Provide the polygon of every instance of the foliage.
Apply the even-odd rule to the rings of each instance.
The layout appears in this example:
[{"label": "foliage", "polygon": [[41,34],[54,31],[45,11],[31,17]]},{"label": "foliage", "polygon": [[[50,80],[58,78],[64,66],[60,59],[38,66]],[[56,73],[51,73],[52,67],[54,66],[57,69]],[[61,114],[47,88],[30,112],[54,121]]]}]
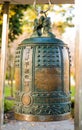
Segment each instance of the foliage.
[{"label": "foliage", "polygon": [[73,119],[74,117],[74,111],[75,99],[75,86],[71,86],[71,112]]},{"label": "foliage", "polygon": [[63,5],[59,4],[61,5],[55,5],[52,12],[56,13],[55,14],[54,16],[56,17],[54,18],[55,20],[53,24],[53,27],[55,27],[56,31],[57,29],[60,34],[61,36],[63,32],[64,33],[66,28],[69,27],[74,27],[74,21],[73,21],[75,16],[74,11],[74,5]]},{"label": "foliage", "polygon": [[12,41],[17,38],[17,36],[21,34],[22,33],[22,29],[23,21],[22,21],[24,13],[22,12],[26,10],[28,6],[22,5],[11,5],[10,8],[9,22],[9,37],[10,41]]},{"label": "foliage", "polygon": [[[33,6],[25,5],[10,5],[9,18],[9,42],[10,42],[17,38],[22,32],[23,31],[25,31],[27,27],[28,33],[32,32],[33,22],[33,21],[37,15],[36,11],[33,8]],[[50,11],[49,10],[47,14],[52,13],[54,13],[54,19],[53,28],[55,25],[55,30],[57,27],[57,29],[60,33],[60,34],[64,33],[66,28],[69,27],[74,27],[73,19],[74,17],[74,6],[72,5],[68,5],[66,6],[61,4],[59,5],[52,5]],[[3,9],[1,5],[0,6],[0,32],[1,32],[2,21],[2,17]],[[42,10],[46,10],[48,9],[48,5],[37,5],[37,8],[41,8]]]},{"label": "foliage", "polygon": [[74,99],[75,93],[75,86],[71,86],[71,95],[72,99]]},{"label": "foliage", "polygon": [[[10,5],[9,16],[9,42],[10,42],[17,38],[17,36],[19,36],[22,32],[22,28],[21,28],[23,24],[22,18],[23,20],[24,11],[30,6],[26,5]],[[0,32],[3,32],[2,31],[2,21],[3,11],[3,7],[4,6],[0,5],[0,13],[1,11],[0,16]],[[1,39],[1,33],[0,34],[0,41]]]},{"label": "foliage", "polygon": [[[5,86],[4,93],[5,97],[10,97],[11,95],[11,82],[9,81],[8,85]],[[13,84],[13,93],[15,96],[15,86]]]},{"label": "foliage", "polygon": [[[54,30],[52,30],[58,37],[57,31],[61,37],[62,33],[64,33],[67,27],[74,27],[74,5],[63,5],[59,4],[61,5],[51,5],[51,7],[49,11],[47,13],[48,16],[51,17],[52,25],[52,29]],[[37,11],[35,11],[35,8],[34,10],[32,6],[31,8],[27,10],[24,16],[24,20],[25,18],[24,23],[25,21],[24,26],[24,28],[28,30],[28,33],[31,33],[33,29],[33,22],[36,17],[40,18],[39,17]],[[37,5],[36,8],[40,13],[40,10],[43,10],[44,11],[48,9],[48,5]],[[26,23],[26,27],[25,25]]]},{"label": "foliage", "polygon": [[4,93],[5,93],[5,97],[10,96],[10,87],[9,86],[5,86]]},{"label": "foliage", "polygon": [[4,102],[4,112],[6,112],[12,109],[13,109],[14,103],[14,101],[12,101],[5,99]]},{"label": "foliage", "polygon": [[[9,86],[5,86],[4,93],[5,98],[4,99],[4,112],[6,112],[12,109],[13,109],[14,105],[14,100],[11,100],[11,99],[10,95],[11,97],[11,90],[10,92],[11,87]],[[7,97],[10,97],[10,101],[8,98],[7,100]],[[14,94],[15,92],[15,86],[14,88]]]},{"label": "foliage", "polygon": [[22,20],[23,24],[22,29],[23,32],[28,32],[26,33],[31,34],[33,31],[33,26],[34,20],[37,16],[36,12],[33,7],[34,6],[30,6],[25,12],[24,10],[23,22]]},{"label": "foliage", "polygon": [[71,112],[73,119],[74,117],[74,111],[75,101],[73,97],[71,100]]}]

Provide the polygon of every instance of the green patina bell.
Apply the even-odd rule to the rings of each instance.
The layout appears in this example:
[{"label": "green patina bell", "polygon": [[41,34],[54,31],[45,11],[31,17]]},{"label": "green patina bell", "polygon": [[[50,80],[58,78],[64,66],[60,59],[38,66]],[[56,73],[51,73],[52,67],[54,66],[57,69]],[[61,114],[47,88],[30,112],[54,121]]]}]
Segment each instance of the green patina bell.
[{"label": "green patina bell", "polygon": [[34,24],[34,32],[30,39],[25,39],[18,47],[16,51],[15,80],[16,78],[16,99],[15,114],[15,118],[19,120],[36,121],[50,121],[68,119],[70,116],[71,103],[70,92],[70,57],[69,50],[68,46],[54,36],[50,31],[50,27],[51,23],[50,22],[50,18],[43,15],[41,15],[39,19],[35,19]]}]

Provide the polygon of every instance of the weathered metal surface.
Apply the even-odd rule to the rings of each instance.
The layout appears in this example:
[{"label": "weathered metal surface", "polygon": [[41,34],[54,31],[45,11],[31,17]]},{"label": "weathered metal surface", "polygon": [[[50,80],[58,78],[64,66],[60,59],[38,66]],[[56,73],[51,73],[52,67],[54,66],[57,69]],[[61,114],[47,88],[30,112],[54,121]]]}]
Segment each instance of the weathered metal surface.
[{"label": "weathered metal surface", "polygon": [[[20,46],[18,47],[16,55],[16,69],[18,69],[18,73],[17,76],[20,77],[20,86],[18,81],[17,85],[18,90],[16,93],[16,100],[15,115],[16,119],[20,119],[21,116],[22,118],[22,119],[30,121],[30,120],[35,121],[40,120],[38,121],[58,120],[65,119],[70,116],[71,103],[70,102],[70,83],[69,79],[70,65],[70,56],[69,49],[66,44],[65,44],[60,40],[54,37],[55,38],[43,37],[39,37],[35,38],[32,38],[24,40]],[[20,55],[17,54],[19,53]]]},{"label": "weathered metal surface", "polygon": [[24,121],[24,120],[27,121],[36,121],[34,122],[41,121],[42,122],[47,121],[45,122],[54,121],[59,121],[67,119],[71,117],[69,113],[67,114],[62,115],[64,116],[58,115],[60,116],[51,115],[53,116],[49,115],[44,115],[46,116],[42,115],[44,116],[40,115],[29,115],[17,113],[16,112],[15,117],[16,119]]},{"label": "weathered metal surface", "polygon": [[[65,44],[60,40],[56,38],[55,37],[50,31],[51,29],[50,24],[51,26],[50,18],[46,16],[45,11],[40,11],[41,15],[39,19],[35,19],[34,24],[34,32],[30,39],[25,39],[19,46],[16,53],[16,73],[19,78],[19,80],[16,79],[16,85],[17,89],[16,96],[16,105],[15,110],[16,114],[15,115],[16,119],[19,119],[22,115],[22,119],[32,120],[33,121],[39,120],[40,122],[40,119],[44,121],[50,120],[58,120],[63,119],[70,116],[70,111],[71,106],[70,99],[70,55],[69,50],[66,44]],[[26,117],[27,114],[27,119]],[[25,118],[24,117],[25,114]]]}]

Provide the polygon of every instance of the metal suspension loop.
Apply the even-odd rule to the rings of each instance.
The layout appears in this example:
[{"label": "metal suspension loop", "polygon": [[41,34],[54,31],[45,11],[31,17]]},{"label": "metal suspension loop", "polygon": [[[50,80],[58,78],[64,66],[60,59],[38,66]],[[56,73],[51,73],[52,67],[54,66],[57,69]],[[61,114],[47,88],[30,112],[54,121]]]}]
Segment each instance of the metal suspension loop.
[{"label": "metal suspension loop", "polygon": [[[49,6],[47,10],[43,11],[44,15],[48,10],[49,12],[51,5],[51,0],[48,0]],[[37,13],[38,11],[36,7],[36,0],[34,0],[33,6],[35,9]]]}]

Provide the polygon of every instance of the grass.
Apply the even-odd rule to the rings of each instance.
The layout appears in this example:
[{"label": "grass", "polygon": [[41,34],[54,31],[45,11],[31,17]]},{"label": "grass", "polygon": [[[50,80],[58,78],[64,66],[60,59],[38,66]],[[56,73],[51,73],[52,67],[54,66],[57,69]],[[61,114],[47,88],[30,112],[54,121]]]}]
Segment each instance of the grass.
[{"label": "grass", "polygon": [[10,90],[10,86],[5,86],[4,92],[4,96],[7,97],[11,95]]},{"label": "grass", "polygon": [[4,112],[7,112],[13,109],[14,105],[14,101],[13,100],[9,100],[5,99],[4,102]]},{"label": "grass", "polygon": [[74,111],[75,99],[75,86],[71,86],[71,114],[74,119]]},{"label": "grass", "polygon": [[75,96],[75,86],[71,86],[71,100],[74,100]]},{"label": "grass", "polygon": [[[11,99],[13,98],[9,98],[7,97],[11,97],[11,90],[9,89],[11,89],[9,85],[6,85],[4,91],[4,98],[5,96],[4,101],[4,112],[6,112],[12,110],[14,106],[15,101],[13,100]],[[15,87],[13,88],[14,90],[15,93]]]},{"label": "grass", "polygon": [[[11,87],[8,85],[6,85],[4,91],[4,96],[6,97],[11,96]],[[15,94],[15,87],[13,87],[13,91]]]}]

